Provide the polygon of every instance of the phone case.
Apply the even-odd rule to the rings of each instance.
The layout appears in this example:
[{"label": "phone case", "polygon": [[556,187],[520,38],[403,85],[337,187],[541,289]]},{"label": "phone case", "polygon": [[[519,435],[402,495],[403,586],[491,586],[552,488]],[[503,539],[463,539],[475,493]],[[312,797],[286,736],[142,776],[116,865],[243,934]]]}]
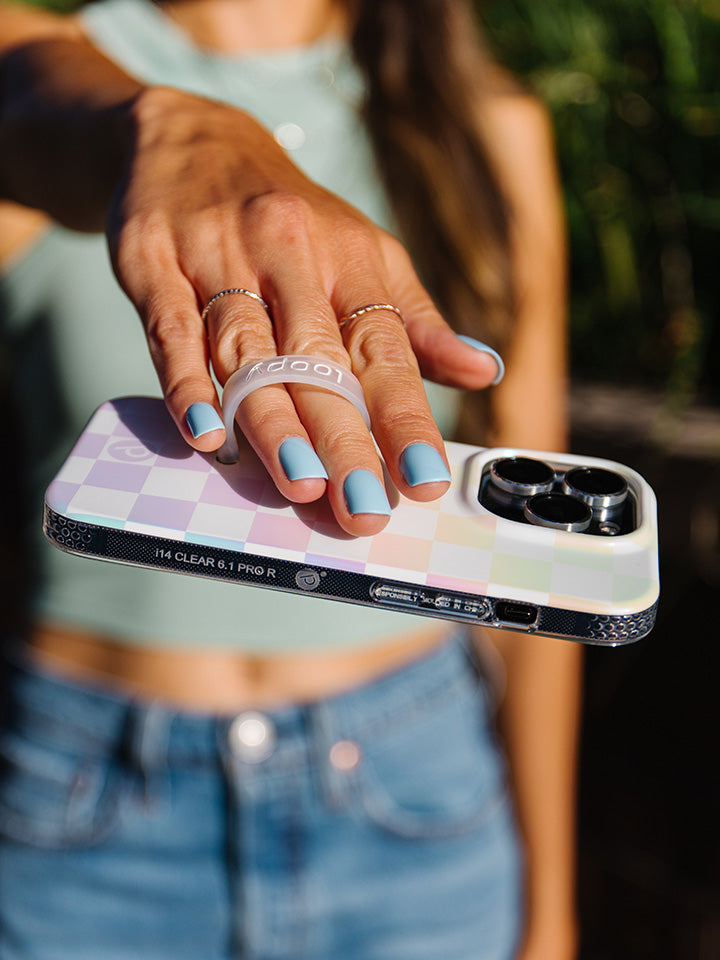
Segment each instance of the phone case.
[{"label": "phone case", "polygon": [[44,533],[55,546],[79,555],[444,618],[612,646],[645,637],[654,624],[659,588],[655,497],[643,477],[623,465],[593,458],[531,452],[559,471],[581,464],[615,470],[625,478],[634,501],[635,529],[619,536],[605,537],[538,527],[497,516],[479,502],[478,493],[484,470],[493,459],[527,452],[478,448],[456,443],[446,444],[454,482],[443,498],[426,504],[407,500],[386,480],[393,511],[387,527],[377,536],[353,539],[338,526],[325,499],[309,504],[292,504],[281,496],[255,454],[248,448],[237,463],[224,465],[212,454],[199,454],[184,444],[161,399],[129,397],[106,402],[97,410],[45,494]]}]

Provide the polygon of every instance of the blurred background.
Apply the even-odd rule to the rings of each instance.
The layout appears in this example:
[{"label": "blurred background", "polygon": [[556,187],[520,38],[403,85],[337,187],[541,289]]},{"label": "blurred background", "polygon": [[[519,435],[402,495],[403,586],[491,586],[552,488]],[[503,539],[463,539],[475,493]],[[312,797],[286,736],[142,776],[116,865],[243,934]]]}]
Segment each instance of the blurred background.
[{"label": "blurred background", "polygon": [[[720,954],[720,775],[717,762],[720,709],[711,650],[720,640],[720,86],[720,0],[482,0],[477,7],[491,48],[547,103],[554,117],[569,220],[571,260],[572,451],[619,460],[639,470],[655,488],[659,503],[662,590],[658,623],[650,638],[625,648],[586,650],[579,831],[582,960],[718,960]],[[22,579],[17,557],[4,559],[11,596]],[[2,472],[0,494],[18,499],[9,474]],[[70,7],[76,0],[45,0],[48,6]]]},{"label": "blurred background", "polygon": [[486,0],[477,7],[492,49],[547,103],[554,117],[569,220],[571,260],[572,451],[621,460],[643,473],[658,493],[662,589],[658,623],[650,637],[628,648],[587,650],[581,774],[580,889],[583,935],[581,960],[718,960],[720,956],[720,776],[718,769],[719,700],[711,650],[720,640],[720,25],[720,0]]}]

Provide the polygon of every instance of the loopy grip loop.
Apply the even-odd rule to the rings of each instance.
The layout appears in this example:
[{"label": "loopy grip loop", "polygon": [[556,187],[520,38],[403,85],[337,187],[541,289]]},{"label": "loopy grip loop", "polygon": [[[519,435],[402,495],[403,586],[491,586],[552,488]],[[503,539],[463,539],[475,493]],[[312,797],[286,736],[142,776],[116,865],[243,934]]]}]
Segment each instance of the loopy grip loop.
[{"label": "loopy grip loop", "polygon": [[233,463],[239,459],[239,452],[234,433],[234,421],[236,412],[240,404],[249,394],[263,386],[281,383],[301,383],[319,386],[343,396],[353,404],[361,414],[369,430],[370,419],[360,382],[349,370],[324,358],[302,355],[285,355],[247,363],[237,370],[228,380],[223,391],[222,402],[223,418],[226,431],[226,441],[216,455],[221,463]]}]

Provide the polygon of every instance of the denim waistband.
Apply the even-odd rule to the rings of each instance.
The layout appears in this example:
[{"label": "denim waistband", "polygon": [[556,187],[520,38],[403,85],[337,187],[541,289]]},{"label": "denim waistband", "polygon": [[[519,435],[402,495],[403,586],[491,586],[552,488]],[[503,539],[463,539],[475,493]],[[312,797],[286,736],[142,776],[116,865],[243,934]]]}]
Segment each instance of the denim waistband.
[{"label": "denim waistband", "polygon": [[123,696],[107,690],[70,681],[14,657],[10,667],[10,724],[33,728],[38,733],[58,725],[70,736],[81,736],[86,750],[100,754],[123,744],[123,749],[143,767],[217,764],[219,745],[226,744],[234,726],[245,717],[259,719],[272,733],[274,752],[285,756],[301,747],[320,725],[332,737],[361,741],[397,724],[408,723],[442,698],[459,695],[458,686],[476,690],[478,681],[464,630],[459,632],[437,649],[369,683],[321,701],[266,710],[241,709],[235,714],[205,714],[175,709],[162,702]]}]

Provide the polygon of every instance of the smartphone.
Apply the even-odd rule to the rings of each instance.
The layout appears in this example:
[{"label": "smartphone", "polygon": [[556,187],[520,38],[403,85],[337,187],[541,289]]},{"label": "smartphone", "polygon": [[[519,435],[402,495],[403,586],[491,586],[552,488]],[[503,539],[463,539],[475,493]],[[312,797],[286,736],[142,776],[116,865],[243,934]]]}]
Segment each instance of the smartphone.
[{"label": "smartphone", "polygon": [[45,494],[44,534],[59,549],[83,556],[482,625],[606,645],[634,642],[649,633],[654,624],[659,593],[656,511],[654,492],[640,475],[624,465],[594,458],[505,448],[492,449],[447,443],[453,483],[443,498],[424,504],[405,499],[385,478],[393,513],[384,531],[372,537],[351,537],[338,526],[325,498],[310,504],[294,504],[284,499],[249,446],[236,463],[222,464],[215,455],[194,452],[181,438],[161,398],[126,397],[106,402],[96,411]]}]

